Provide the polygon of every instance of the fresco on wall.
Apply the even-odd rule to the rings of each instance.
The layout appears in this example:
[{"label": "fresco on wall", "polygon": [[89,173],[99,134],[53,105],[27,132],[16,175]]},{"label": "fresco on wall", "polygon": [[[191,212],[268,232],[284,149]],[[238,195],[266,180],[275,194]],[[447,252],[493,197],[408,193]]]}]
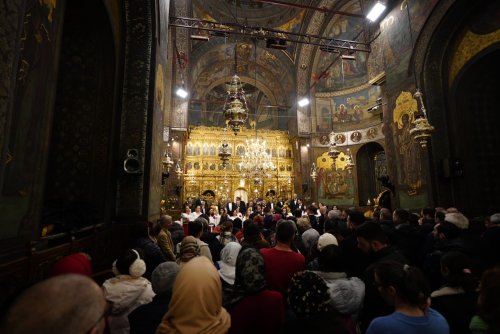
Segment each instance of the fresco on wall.
[{"label": "fresco on wall", "polygon": [[420,154],[419,147],[410,133],[410,130],[413,126],[414,114],[417,109],[417,102],[413,97],[411,93],[402,91],[396,101],[396,106],[393,112],[393,121],[396,128],[396,137],[398,148],[397,152],[400,168],[398,168],[398,179],[403,182],[399,182],[405,185],[405,192],[410,196],[417,195],[422,187],[422,167],[420,161]]},{"label": "fresco on wall", "polygon": [[370,86],[359,91],[355,92],[337,92],[330,94],[317,94],[315,103],[316,117],[316,132],[329,132],[333,129],[336,132],[340,132],[373,126],[380,123],[380,109],[373,112],[366,111],[376,104],[376,100],[381,96],[381,90],[380,86]]},{"label": "fresco on wall", "polygon": [[349,172],[345,169],[347,160],[347,156],[342,152],[337,159],[336,168],[333,168],[332,159],[328,156],[328,152],[324,152],[323,154],[317,157],[316,162],[318,173],[316,184],[318,197],[318,201],[328,205],[353,205],[354,201],[354,180],[353,173]]},{"label": "fresco on wall", "polygon": [[[316,56],[319,58],[313,74],[313,79],[317,79],[321,74],[321,78],[316,87],[316,92],[322,92],[347,88],[363,84],[367,81],[367,60],[368,54],[364,52],[354,52],[355,60],[347,60],[337,59],[333,65],[329,67],[332,62],[338,57],[338,53],[330,53],[319,51]],[[329,32],[325,35],[330,38],[352,40],[362,29],[362,21],[357,18],[342,16],[329,27]]]}]

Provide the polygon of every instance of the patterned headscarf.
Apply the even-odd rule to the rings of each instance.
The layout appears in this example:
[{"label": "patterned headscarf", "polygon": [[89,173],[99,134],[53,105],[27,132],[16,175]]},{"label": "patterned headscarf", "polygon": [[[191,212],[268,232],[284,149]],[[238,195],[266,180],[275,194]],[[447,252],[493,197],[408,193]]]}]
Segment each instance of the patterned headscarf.
[{"label": "patterned headscarf", "polygon": [[292,278],[288,292],[288,301],[291,308],[298,317],[308,317],[315,314],[328,312],[331,308],[330,303],[330,296],[328,291],[328,287],[323,279],[315,273],[311,271],[304,271],[295,274]]},{"label": "patterned headscarf", "polygon": [[181,243],[180,250],[177,261],[177,262],[180,266],[189,261],[193,258],[200,255],[200,248],[196,240],[197,239],[192,236],[186,236],[182,241]]},{"label": "patterned headscarf", "polygon": [[264,259],[258,250],[249,247],[241,250],[239,253],[236,263],[236,273],[234,286],[232,292],[224,296],[224,306],[230,309],[233,307],[247,295],[257,293],[263,290],[266,286],[264,263]]}]

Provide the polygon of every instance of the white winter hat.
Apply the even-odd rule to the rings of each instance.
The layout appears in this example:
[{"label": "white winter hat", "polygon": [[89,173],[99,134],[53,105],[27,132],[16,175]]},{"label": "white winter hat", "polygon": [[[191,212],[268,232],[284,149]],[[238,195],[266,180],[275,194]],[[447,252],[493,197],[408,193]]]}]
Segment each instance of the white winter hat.
[{"label": "white winter hat", "polygon": [[447,213],[445,216],[445,221],[450,223],[463,230],[468,229],[469,225],[469,221],[468,218],[461,213]]},{"label": "white winter hat", "polygon": [[318,250],[320,251],[325,247],[332,244],[338,246],[338,242],[335,236],[329,233],[325,233],[319,237],[318,242]]}]

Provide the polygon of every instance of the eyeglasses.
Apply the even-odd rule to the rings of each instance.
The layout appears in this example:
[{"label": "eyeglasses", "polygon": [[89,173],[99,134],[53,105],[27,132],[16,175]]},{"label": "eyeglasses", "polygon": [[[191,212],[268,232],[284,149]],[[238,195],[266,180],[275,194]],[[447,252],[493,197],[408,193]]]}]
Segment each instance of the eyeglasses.
[{"label": "eyeglasses", "polygon": [[90,328],[89,330],[84,333],[91,333],[92,330],[100,323],[103,318],[107,318],[109,316],[112,309],[112,302],[106,300],[106,304],[103,312],[99,318],[94,323]]}]

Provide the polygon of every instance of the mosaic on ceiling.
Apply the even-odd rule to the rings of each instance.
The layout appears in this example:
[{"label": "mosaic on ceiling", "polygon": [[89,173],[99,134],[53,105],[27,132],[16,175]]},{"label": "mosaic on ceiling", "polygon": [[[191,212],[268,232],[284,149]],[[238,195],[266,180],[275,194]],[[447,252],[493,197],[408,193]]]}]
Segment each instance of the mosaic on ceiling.
[{"label": "mosaic on ceiling", "polygon": [[[235,1],[228,0],[213,2],[211,1],[193,0],[194,16],[205,20],[221,22],[244,23],[248,26],[266,27],[288,32],[299,33],[301,29],[306,10],[299,8],[280,6],[270,4],[258,3],[251,1],[243,1],[239,0]],[[289,43],[284,52],[293,62],[297,46],[295,43]],[[303,4],[303,1],[296,0],[286,2],[293,4]]]},{"label": "mosaic on ceiling", "polygon": [[[325,52],[318,50],[315,57],[315,64],[312,76],[312,81],[319,81],[315,87],[317,92],[324,92],[358,86],[367,82],[367,64],[368,54],[364,52],[358,52],[350,54],[356,58],[354,60],[340,59],[338,54]],[[363,20],[357,17],[337,16],[331,22],[323,35],[331,38],[347,40],[353,40],[363,29]],[[356,3],[346,9],[346,11],[355,13],[359,11],[359,7]],[[363,39],[360,36],[359,40]]]}]

